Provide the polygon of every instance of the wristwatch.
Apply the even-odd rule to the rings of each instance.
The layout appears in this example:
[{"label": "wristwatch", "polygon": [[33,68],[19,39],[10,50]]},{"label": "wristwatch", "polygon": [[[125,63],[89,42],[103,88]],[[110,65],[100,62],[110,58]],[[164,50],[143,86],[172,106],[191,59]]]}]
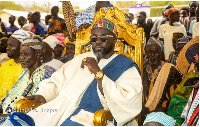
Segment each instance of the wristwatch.
[{"label": "wristwatch", "polygon": [[104,74],[102,70],[101,70],[95,74],[95,79],[98,79],[96,80],[103,78]]}]

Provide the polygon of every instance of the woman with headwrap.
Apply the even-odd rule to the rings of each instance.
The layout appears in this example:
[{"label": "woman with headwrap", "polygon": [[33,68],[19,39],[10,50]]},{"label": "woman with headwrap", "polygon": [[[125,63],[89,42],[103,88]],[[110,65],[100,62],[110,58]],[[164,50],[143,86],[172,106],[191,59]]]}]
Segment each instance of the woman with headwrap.
[{"label": "woman with headwrap", "polygon": [[28,96],[26,95],[31,95],[35,94],[38,90],[38,84],[43,80],[51,77],[51,75],[56,71],[53,68],[44,64],[42,64],[40,57],[43,43],[42,42],[41,38],[38,37],[38,36],[35,36],[28,38],[23,41],[20,48],[20,62],[22,67],[25,68],[26,68],[21,74],[19,78],[17,83],[15,84],[7,95],[7,97],[2,101],[1,106],[1,107],[3,111],[2,113],[4,114],[8,114],[14,111],[14,107],[16,102],[22,98]]},{"label": "woman with headwrap", "polygon": [[170,23],[168,24],[164,24],[160,26],[159,32],[159,36],[160,40],[163,40],[164,42],[164,50],[165,60],[168,60],[169,54],[174,51],[174,49],[172,43],[173,33],[180,32],[178,33],[183,33],[185,37],[187,35],[186,32],[186,30],[184,26],[180,23],[179,24],[180,13],[178,9],[174,8],[169,8],[171,9],[168,9],[163,13],[168,16],[169,19],[170,17]]}]

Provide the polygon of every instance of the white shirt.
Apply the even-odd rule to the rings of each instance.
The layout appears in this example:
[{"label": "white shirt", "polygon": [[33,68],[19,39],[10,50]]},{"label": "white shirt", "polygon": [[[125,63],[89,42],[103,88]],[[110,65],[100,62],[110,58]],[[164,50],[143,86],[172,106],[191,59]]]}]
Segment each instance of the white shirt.
[{"label": "white shirt", "polygon": [[173,37],[173,33],[180,32],[178,33],[183,33],[185,37],[187,35],[186,32],[186,30],[184,26],[183,25],[173,26],[172,26],[168,24],[164,24],[160,26],[159,33],[159,38],[163,38],[164,40],[164,50],[165,60],[168,60],[169,54],[174,51],[172,39]]},{"label": "white shirt", "polygon": [[194,37],[199,36],[199,22],[198,22],[194,24],[193,27],[192,32],[193,30],[192,34],[192,38],[196,38]]},{"label": "white shirt", "polygon": [[65,64],[60,61],[56,59],[52,59],[50,62],[44,63],[47,65],[54,68],[56,70],[60,69],[60,68]]}]

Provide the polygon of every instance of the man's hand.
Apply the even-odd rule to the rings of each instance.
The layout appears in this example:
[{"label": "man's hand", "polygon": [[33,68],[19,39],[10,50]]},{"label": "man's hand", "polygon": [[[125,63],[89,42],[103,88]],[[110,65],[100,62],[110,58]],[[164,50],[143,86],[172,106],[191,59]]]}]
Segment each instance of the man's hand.
[{"label": "man's hand", "polygon": [[31,95],[33,96],[28,96],[24,99],[27,100],[34,100],[33,106],[35,106],[36,103],[39,102],[42,104],[46,103],[46,99],[41,95]]},{"label": "man's hand", "polygon": [[100,69],[98,65],[98,64],[95,59],[91,57],[87,57],[86,59],[85,57],[86,61],[83,60],[81,65],[81,69],[82,67],[83,69],[85,64],[88,68],[90,72],[95,74],[100,71]]},{"label": "man's hand", "polygon": [[81,24],[78,28],[78,30],[88,29],[87,28],[92,24],[86,23],[85,24]]}]

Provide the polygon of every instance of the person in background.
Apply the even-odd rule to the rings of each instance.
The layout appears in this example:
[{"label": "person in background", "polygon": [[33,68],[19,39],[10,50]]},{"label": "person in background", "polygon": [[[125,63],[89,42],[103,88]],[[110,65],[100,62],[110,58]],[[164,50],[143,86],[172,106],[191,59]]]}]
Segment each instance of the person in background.
[{"label": "person in background", "polygon": [[145,119],[147,114],[151,113],[149,112],[160,111],[166,113],[167,113],[170,100],[174,90],[176,88],[176,84],[180,83],[181,79],[180,75],[178,71],[175,66],[169,63],[163,63],[161,60],[161,51],[163,50],[163,46],[161,42],[157,40],[153,37],[151,37],[148,42],[146,52],[149,63],[148,65],[144,67],[143,72],[142,85],[143,83],[143,107],[141,113],[141,118],[142,124]]},{"label": "person in background", "polygon": [[65,25],[65,20],[59,17],[58,18],[59,7],[57,6],[53,6],[51,9],[51,13],[52,17],[49,21],[49,26],[48,33],[54,32],[55,33],[63,33],[65,35],[67,31],[66,24]]},{"label": "person in background", "polygon": [[176,121],[170,116],[169,116],[162,112],[153,112],[149,114],[148,114],[143,124],[143,126],[175,126]]},{"label": "person in background", "polygon": [[99,12],[99,9],[103,7],[105,11],[106,10],[108,9],[106,8],[113,7],[113,5],[108,1],[97,1],[96,4],[89,7],[81,13],[80,13],[76,19],[76,24],[78,29],[80,30],[88,28],[92,23],[93,21],[94,15],[98,10]]},{"label": "person in background", "polygon": [[5,30],[6,32],[7,23],[3,21],[1,23],[1,28],[2,32],[1,32],[4,38],[5,35],[6,36]]},{"label": "person in background", "polygon": [[0,100],[6,97],[7,92],[10,91],[10,90],[15,83],[17,82],[19,77],[21,73],[24,69],[21,67],[20,58],[19,60],[20,54],[20,46],[23,41],[23,39],[30,37],[31,33],[32,34],[34,33],[26,31],[20,29],[20,30],[15,31],[8,40],[7,45],[7,54],[10,59],[11,57],[11,59],[2,64],[0,68]]},{"label": "person in background", "polygon": [[134,16],[132,13],[129,13],[128,16],[130,23],[133,24]]},{"label": "person in background", "polygon": [[64,44],[65,38],[64,34],[60,33],[56,33],[58,34],[53,34],[49,36],[43,40],[44,42],[48,43],[53,50],[54,55],[53,58],[59,60],[61,59],[61,56],[63,51],[65,47],[65,42]]},{"label": "person in background", "polygon": [[18,24],[22,27],[19,29],[23,28],[23,27],[27,22],[26,18],[22,16],[21,15],[18,19]]},{"label": "person in background", "polygon": [[74,58],[75,50],[75,42],[76,41],[72,42],[66,37],[65,39],[65,43],[66,47],[65,45],[66,49],[66,53],[62,59],[59,61],[63,61],[61,62],[65,63],[73,59]]},{"label": "person in background", "polygon": [[10,26],[6,27],[5,32],[6,36],[10,36],[12,34],[17,30],[20,29],[18,27],[14,25],[15,20],[15,16],[11,15],[9,18],[9,20]]},{"label": "person in background", "polygon": [[179,24],[180,17],[180,13],[178,9],[174,8],[169,8],[171,9],[166,10],[164,14],[167,15],[170,20],[170,23],[168,24],[164,24],[160,26],[159,31],[159,37],[161,41],[164,41],[164,50],[165,60],[167,61],[169,57],[169,54],[174,51],[172,40],[173,36],[173,33],[177,33],[177,32],[181,33],[185,36],[187,35],[185,27],[180,23]]},{"label": "person in background", "polygon": [[44,36],[45,34],[43,27],[39,24],[40,20],[40,15],[36,12],[31,15],[31,20],[30,18],[31,22],[31,24],[32,22],[34,26],[32,27],[30,31],[37,35]]},{"label": "person in background", "polygon": [[189,23],[189,9],[185,7],[183,7],[182,9],[181,7],[180,14],[180,19],[181,25],[182,23],[187,30],[189,28],[188,24],[189,25],[188,21]]},{"label": "person in background", "polygon": [[142,12],[139,12],[137,16],[137,23],[138,27],[140,27],[144,28],[145,35],[146,41],[144,42],[147,42],[150,36],[151,27],[148,25],[147,26],[146,19],[146,14],[143,10]]},{"label": "person in background", "polygon": [[[195,20],[196,16],[195,12],[197,7],[200,5],[195,1],[191,1],[189,4],[189,21],[187,26],[189,27],[185,30],[187,31],[189,31],[190,25],[193,20]],[[189,37],[191,34],[188,32]]]},{"label": "person in background", "polygon": [[22,27],[22,30],[29,31],[30,31],[33,25],[31,25],[31,20],[30,20],[32,13],[33,12],[29,12],[27,16],[27,18],[28,22]]},{"label": "person in background", "polygon": [[48,31],[47,27],[44,22],[40,19],[41,17],[41,15],[39,11],[36,11],[37,14],[38,12],[39,18],[39,23],[43,28],[46,33]]},{"label": "person in background", "polygon": [[153,26],[150,33],[150,36],[155,36],[153,37],[158,38],[159,33],[159,29],[162,24],[166,24],[170,22],[169,21],[164,14],[164,12],[168,9],[175,7],[174,6],[170,4],[168,4],[167,6],[166,4],[165,10],[164,8],[162,12],[163,18],[161,19],[156,20],[156,21]]},{"label": "person in background", "polygon": [[[192,38],[188,37],[183,36],[185,37],[181,36],[183,37],[178,37],[178,41],[176,38],[177,41],[175,43],[175,39],[173,42],[173,46],[175,50],[175,51],[170,53],[169,58],[167,62],[170,63],[171,63],[176,66],[176,64],[177,58],[180,52],[184,46],[184,45],[188,43],[191,39]],[[172,35],[175,36],[177,35]],[[176,34],[178,34],[177,32]]]},{"label": "person in background", "polygon": [[153,22],[151,18],[150,17],[147,21],[147,25],[149,25],[152,30],[152,28],[154,23]]},{"label": "person in background", "polygon": [[194,37],[199,36],[199,7],[197,7],[196,10],[195,15],[196,13],[196,21],[198,21],[194,24],[192,32],[192,38],[196,38]]},{"label": "person in background", "polygon": [[[46,15],[45,18],[45,22],[47,29],[48,32],[49,25],[49,21],[52,17],[52,15]],[[46,31],[45,30],[45,32],[46,32]]]},{"label": "person in background", "polygon": [[[55,43],[54,43],[51,42],[54,42],[47,39],[48,41],[49,42],[47,43],[45,41],[47,40],[45,38],[43,41],[42,55],[41,58],[43,64],[44,62],[44,64],[49,66],[55,69],[56,70],[60,69],[63,65],[63,64],[62,62],[58,60],[53,58],[53,54],[51,53],[53,53],[53,49],[49,46],[51,45],[52,46],[54,45],[55,48]],[[51,43],[53,44],[48,45],[50,44],[47,44],[49,43]]]},{"label": "person in background", "polygon": [[0,66],[5,62],[9,60],[10,58],[8,56],[6,52],[7,52],[6,47],[7,49],[7,44],[8,38],[6,37],[2,37],[4,38],[0,38]]}]

